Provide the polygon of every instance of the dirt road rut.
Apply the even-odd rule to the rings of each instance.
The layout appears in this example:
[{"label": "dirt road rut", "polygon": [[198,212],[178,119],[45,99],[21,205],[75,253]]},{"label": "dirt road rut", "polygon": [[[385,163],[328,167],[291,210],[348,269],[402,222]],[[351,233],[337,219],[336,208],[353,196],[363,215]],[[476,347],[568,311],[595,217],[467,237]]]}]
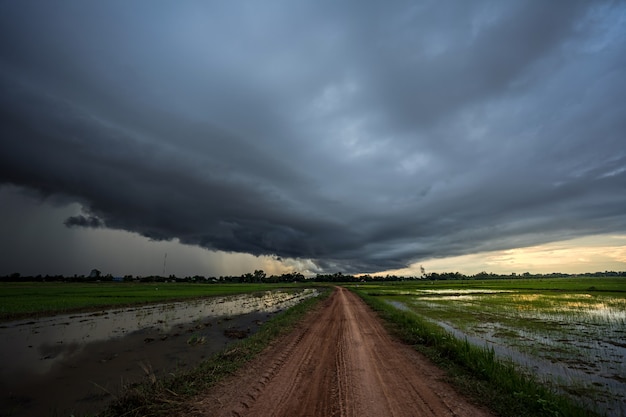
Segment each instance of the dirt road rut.
[{"label": "dirt road rut", "polygon": [[391,338],[369,307],[357,296],[343,288],[337,288],[321,308],[312,313],[298,329],[274,346],[239,374],[217,387],[193,405],[193,416],[253,416],[257,417],[304,416],[380,417],[385,416],[452,416],[485,417],[491,415],[468,402],[443,381],[443,373],[414,350]]}]

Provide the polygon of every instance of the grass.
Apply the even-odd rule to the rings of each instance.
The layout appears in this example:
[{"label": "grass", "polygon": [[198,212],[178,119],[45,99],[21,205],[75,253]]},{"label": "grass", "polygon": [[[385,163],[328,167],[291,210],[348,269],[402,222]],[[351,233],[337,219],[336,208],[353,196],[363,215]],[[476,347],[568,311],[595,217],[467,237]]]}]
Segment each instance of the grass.
[{"label": "grass", "polygon": [[0,283],[0,320],[7,320],[25,317],[46,315],[140,304],[156,303],[168,301],[185,300],[197,298],[238,294],[270,290],[280,288],[303,288],[306,284],[198,284],[176,283],[119,283],[105,282],[95,283],[29,282],[27,283]]},{"label": "grass", "polygon": [[180,407],[191,398],[205,391],[222,379],[232,374],[242,367],[267,347],[278,337],[287,334],[306,313],[330,294],[330,289],[322,290],[320,296],[308,299],[277,315],[262,325],[261,329],[256,333],[248,338],[230,345],[227,349],[211,357],[192,370],[181,372],[160,380],[146,372],[146,382],[127,387],[123,395],[118,398],[105,410],[98,415],[102,417],[125,416],[129,417],[144,416],[161,416],[170,415],[175,410],[180,411]]},{"label": "grass", "polygon": [[368,294],[368,289],[354,289],[388,324],[391,331],[448,371],[452,382],[463,392],[485,405],[500,415],[526,417],[544,416],[557,417],[579,417],[596,415],[538,382],[534,377],[520,373],[513,364],[496,358],[493,350],[473,346],[465,340],[457,339],[435,324],[413,313],[400,310],[380,298]]},{"label": "grass", "polygon": [[416,281],[394,282],[378,284],[364,284],[371,291],[379,291],[383,293],[388,289],[395,293],[401,290],[410,291],[449,289],[450,290],[498,290],[535,291],[580,292],[584,291],[594,293],[626,293],[626,277],[565,277],[563,278],[546,278],[475,280],[464,280]]}]

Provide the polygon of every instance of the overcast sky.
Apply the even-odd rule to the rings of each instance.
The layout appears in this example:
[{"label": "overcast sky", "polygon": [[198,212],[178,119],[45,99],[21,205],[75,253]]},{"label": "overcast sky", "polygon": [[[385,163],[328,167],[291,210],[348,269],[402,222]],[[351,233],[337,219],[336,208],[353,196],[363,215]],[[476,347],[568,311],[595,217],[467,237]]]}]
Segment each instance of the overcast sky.
[{"label": "overcast sky", "polygon": [[[593,242],[617,254],[605,269],[626,269],[623,249],[626,232],[626,6],[624,2],[579,1],[224,1],[4,1],[0,8],[0,273],[88,273],[92,266],[123,273],[236,274],[254,269],[362,273],[406,269],[424,262],[480,256],[562,242]],[[463,270],[462,265],[450,263],[448,270]]]}]

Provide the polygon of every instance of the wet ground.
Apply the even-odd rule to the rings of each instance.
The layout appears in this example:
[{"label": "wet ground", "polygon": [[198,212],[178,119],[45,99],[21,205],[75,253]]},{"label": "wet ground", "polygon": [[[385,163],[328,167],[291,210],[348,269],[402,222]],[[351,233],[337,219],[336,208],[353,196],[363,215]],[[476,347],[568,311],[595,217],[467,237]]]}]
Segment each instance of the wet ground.
[{"label": "wet ground", "polygon": [[275,291],[261,294],[225,297],[81,314],[66,315],[4,323],[0,327],[0,356],[2,372],[0,376],[0,416],[37,416],[83,414],[99,411],[127,385],[191,367],[235,340],[255,333],[263,322],[277,312],[317,293],[313,289],[295,293]]},{"label": "wet ground", "polygon": [[[541,339],[539,334],[527,334],[516,328],[514,340],[498,335],[509,334],[500,329],[509,330],[495,322],[484,322],[470,330],[462,330],[444,321],[436,320],[429,319],[460,340],[466,340],[473,345],[493,350],[497,356],[521,366],[521,370],[526,371],[576,399],[591,409],[611,417],[626,416],[626,375],[624,371],[624,359],[626,355],[626,343],[618,337],[610,340],[608,333],[601,339],[597,334],[589,335],[589,339],[571,336],[575,333],[585,334],[586,330],[582,325],[577,331],[568,330],[567,323],[558,323],[565,336],[555,341]],[[561,344],[577,349],[592,348],[593,354],[589,354],[585,359],[569,360]],[[520,345],[511,342],[523,339],[528,343],[533,343],[537,348],[534,354],[521,350]],[[403,311],[411,311],[411,307],[403,302],[388,300],[391,305]],[[622,325],[613,329],[616,335],[623,334]],[[550,356],[548,346],[552,345],[554,356]],[[462,302],[461,295],[456,302]],[[569,331],[571,338],[566,336]]]}]

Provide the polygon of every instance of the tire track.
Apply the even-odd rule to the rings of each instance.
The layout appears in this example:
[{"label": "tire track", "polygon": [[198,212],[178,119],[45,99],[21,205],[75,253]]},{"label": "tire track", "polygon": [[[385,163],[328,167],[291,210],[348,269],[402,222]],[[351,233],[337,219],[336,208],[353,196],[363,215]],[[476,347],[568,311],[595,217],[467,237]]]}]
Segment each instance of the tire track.
[{"label": "tire track", "polygon": [[[229,414],[233,416],[240,416],[244,414],[246,410],[250,408],[250,404],[257,400],[258,396],[263,392],[266,386],[275,376],[284,365],[297,345],[302,341],[309,329],[304,328],[283,346],[282,348],[272,361],[269,366],[265,367],[260,379],[254,384],[252,384],[251,389],[243,395],[244,400],[233,409]],[[251,372],[252,370],[247,371]]]}]

